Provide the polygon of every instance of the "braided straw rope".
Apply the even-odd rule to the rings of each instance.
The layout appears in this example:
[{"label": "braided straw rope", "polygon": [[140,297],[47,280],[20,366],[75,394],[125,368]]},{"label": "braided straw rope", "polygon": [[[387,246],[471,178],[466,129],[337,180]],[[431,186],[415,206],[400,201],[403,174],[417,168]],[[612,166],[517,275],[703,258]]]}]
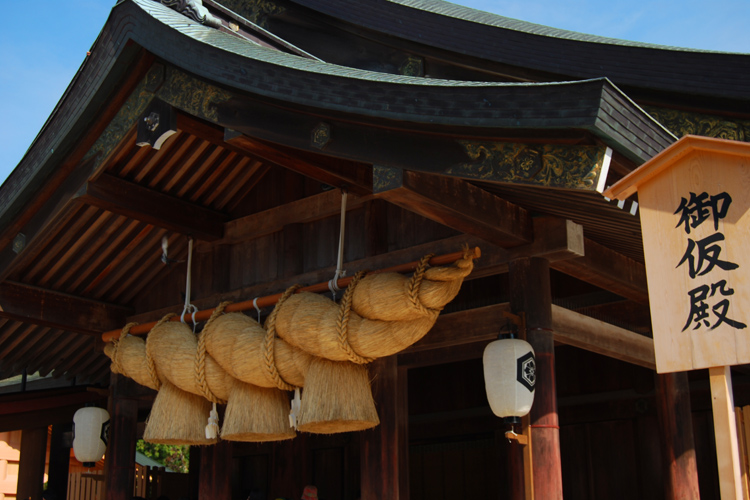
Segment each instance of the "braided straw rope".
[{"label": "braided straw rope", "polygon": [[429,261],[435,254],[426,254],[420,261],[408,285],[408,297],[414,308],[422,314],[426,316],[430,314],[430,311],[421,302],[419,298],[420,287],[425,275],[426,270],[429,265]]},{"label": "braided straw rope", "polygon": [[[151,379],[157,390],[159,390],[161,386],[161,382],[158,376],[151,352],[150,342],[149,344],[150,335],[146,339],[145,351],[148,371]],[[168,321],[177,314],[174,313],[169,313],[156,323],[152,329],[152,331]]]},{"label": "braided straw rope", "polygon": [[274,382],[279,389],[291,391],[295,389],[295,386],[289,384],[282,379],[276,366],[274,354],[274,343],[276,335],[276,317],[282,305],[301,285],[293,285],[285,291],[268,317],[266,323],[266,333],[262,353],[266,369]]},{"label": "braided straw rope", "polygon": [[139,324],[136,322],[132,322],[125,325],[122,330],[119,337],[112,341],[113,349],[111,359],[112,357],[112,371],[120,374],[124,374],[124,369],[119,359],[118,354],[119,342],[126,337],[129,333],[132,327]]},{"label": "braided straw rope", "polygon": [[219,304],[214,310],[203,329],[198,338],[198,346],[195,361],[195,374],[198,385],[205,398],[213,403],[226,404],[226,402],[218,398],[209,388],[206,378],[206,372],[205,368],[206,362],[206,344],[207,338],[211,331],[209,327],[214,320],[222,314],[226,306],[232,303],[230,301],[226,301]]},{"label": "braided straw rope", "polygon": [[354,290],[356,286],[365,275],[367,271],[359,271],[353,278],[346,290],[340,302],[339,313],[337,320],[337,338],[339,346],[346,354],[350,361],[357,364],[366,364],[372,362],[375,358],[362,357],[354,351],[348,341],[348,328]]}]

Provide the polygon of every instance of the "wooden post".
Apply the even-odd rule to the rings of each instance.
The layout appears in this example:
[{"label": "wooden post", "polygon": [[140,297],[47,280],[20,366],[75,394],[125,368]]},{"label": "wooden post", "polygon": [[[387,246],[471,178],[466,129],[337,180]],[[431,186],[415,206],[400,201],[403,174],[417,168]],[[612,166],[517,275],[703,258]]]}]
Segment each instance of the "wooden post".
[{"label": "wooden post", "polygon": [[299,433],[296,438],[277,443],[273,446],[271,454],[274,466],[274,471],[271,478],[271,490],[275,496],[283,498],[295,498],[299,497],[305,486],[313,483],[310,453],[309,434]]},{"label": "wooden post", "polygon": [[189,500],[198,500],[199,495],[200,475],[201,451],[203,447],[199,446],[190,446],[189,476],[188,478],[189,488]]},{"label": "wooden post", "polygon": [[231,483],[230,479],[232,468],[232,443],[228,441],[220,441],[216,444],[202,448],[200,456],[199,500],[231,500]]},{"label": "wooden post", "polygon": [[137,436],[137,400],[130,396],[134,391],[135,382],[121,375],[112,373],[110,381],[110,394],[108,408],[110,416],[110,431],[105,463],[105,500],[129,500],[133,495],[135,476],[135,452]]},{"label": "wooden post", "polygon": [[20,500],[42,500],[44,478],[45,460],[48,431],[46,427],[23,430],[21,435],[20,458],[16,498]]},{"label": "wooden post", "polygon": [[535,350],[536,370],[535,400],[530,413],[533,461],[533,482],[535,499],[544,500],[561,500],[563,496],[558,414],[557,410],[554,345],[552,326],[551,292],[548,260],[537,258],[521,258],[509,262],[510,297],[512,312],[517,313],[522,312],[526,313],[527,333],[527,340]]},{"label": "wooden post", "polygon": [[406,377],[406,368],[398,368],[396,355],[376,360],[370,366],[370,376],[373,380],[373,393],[380,420],[380,425],[362,434],[361,457],[361,500],[409,500],[408,467],[408,411]]},{"label": "wooden post", "polygon": [[66,446],[64,442],[64,433],[71,430],[71,425],[60,424],[52,425],[52,432],[50,438],[50,445],[48,482],[47,491],[53,491],[58,499],[66,498],[68,487],[68,479],[70,459],[70,446]]},{"label": "wooden post", "polygon": [[709,374],[711,390],[719,476],[721,500],[739,499],[743,498],[742,494],[740,464],[734,403],[730,370],[729,366],[709,368]]},{"label": "wooden post", "polygon": [[697,466],[693,435],[692,417],[690,399],[690,391],[686,372],[656,374],[657,405],[663,457],[666,499],[699,500],[700,496]]}]

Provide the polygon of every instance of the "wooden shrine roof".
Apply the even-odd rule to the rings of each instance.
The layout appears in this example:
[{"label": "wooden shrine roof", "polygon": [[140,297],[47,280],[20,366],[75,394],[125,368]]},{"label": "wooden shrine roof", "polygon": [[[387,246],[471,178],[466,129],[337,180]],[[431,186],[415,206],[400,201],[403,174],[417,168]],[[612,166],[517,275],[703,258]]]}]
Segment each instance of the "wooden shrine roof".
[{"label": "wooden shrine roof", "polygon": [[[467,53],[468,33],[480,23],[470,55],[492,66],[499,62],[499,52],[482,44],[484,36],[506,45],[506,36],[541,36],[500,23],[497,17],[467,20],[471,12],[449,10],[445,2],[360,2],[354,10],[334,2],[303,0],[282,3],[287,14],[269,15],[265,29],[251,23],[238,2],[203,2],[221,22],[221,29],[200,24],[152,0],[119,1],[86,61],[27,153],[0,191],[0,378],[28,371],[106,382],[110,369],[97,334],[123,325],[127,319],[150,312],[141,298],[160,294],[163,279],[175,271],[160,261],[161,237],[168,236],[171,258],[184,259],[188,233],[199,239],[198,252],[231,252],[232,244],[269,236],[291,223],[303,223],[337,214],[336,191],[287,193],[284,172],[351,191],[353,209],[372,199],[392,200],[380,190],[378,173],[406,170],[417,180],[445,182],[496,203],[506,200],[531,217],[554,215],[581,225],[589,245],[601,247],[637,267],[642,261],[638,218],[601,197],[593,188],[520,183],[480,174],[481,155],[470,159],[472,148],[561,148],[585,164],[590,152],[611,155],[610,179],[615,181],[674,142],[676,138],[622,91],[617,76],[578,68],[571,59],[564,74],[528,53],[515,53],[538,75],[566,74],[565,81],[517,82],[475,81],[408,76],[326,62],[325,51],[286,34],[299,28],[299,13],[317,12],[339,33],[339,21],[407,40],[434,25],[435,34],[419,40],[456,59]],[[136,145],[137,123],[157,101],[174,110],[176,132],[159,150]],[[732,90],[731,77],[680,87],[667,69],[654,79],[655,89],[735,99],[747,98]],[[552,31],[553,43],[585,43],[595,54],[601,44],[614,62],[619,50],[647,50],[674,56],[673,50],[591,40],[570,40]],[[395,30],[393,9],[412,9],[419,7],[410,33]],[[226,276],[216,278],[211,290],[196,290],[196,294],[213,299],[240,286]],[[649,72],[625,65],[623,84],[639,87]],[[733,60],[734,56],[677,51],[692,62]],[[647,293],[637,285],[616,290],[643,303]],[[487,260],[508,258],[504,248],[487,244]],[[571,182],[581,181],[582,171],[570,171]],[[495,263],[484,271],[497,274],[503,265]],[[451,26],[453,36],[444,37],[443,24]],[[165,299],[165,308],[180,301]],[[541,41],[535,50],[547,53]],[[521,64],[508,58],[502,64]]]}]

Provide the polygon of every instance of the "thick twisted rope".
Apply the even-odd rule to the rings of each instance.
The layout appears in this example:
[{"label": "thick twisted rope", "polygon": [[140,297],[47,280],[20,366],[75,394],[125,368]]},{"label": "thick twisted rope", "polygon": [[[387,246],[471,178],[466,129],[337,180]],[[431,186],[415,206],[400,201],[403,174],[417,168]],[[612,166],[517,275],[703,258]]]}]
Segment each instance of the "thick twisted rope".
[{"label": "thick twisted rope", "polygon": [[426,308],[421,302],[419,298],[420,287],[425,275],[426,270],[429,265],[429,261],[435,254],[426,254],[420,261],[409,283],[407,290],[407,296],[413,307],[423,315],[427,316],[431,314],[430,309]]},{"label": "thick twisted rope", "polygon": [[276,334],[276,317],[282,305],[301,285],[293,285],[284,292],[266,321],[266,333],[263,346],[262,354],[264,363],[267,370],[272,379],[278,388],[284,390],[294,390],[295,386],[287,383],[281,377],[276,366],[274,352],[274,345]]},{"label": "thick twisted rope", "polygon": [[[161,382],[159,378],[153,358],[151,354],[151,344],[149,341],[151,337],[150,334],[146,340],[145,352],[146,354],[147,368],[151,379],[157,390],[161,387]],[[153,331],[168,321],[177,314],[173,313],[169,313],[160,320],[154,326],[151,331]]]},{"label": "thick twisted rope", "polygon": [[344,294],[339,305],[339,314],[337,320],[337,338],[339,346],[343,352],[345,352],[349,360],[357,364],[366,364],[372,362],[376,358],[363,357],[356,353],[349,343],[348,338],[348,328],[354,290],[359,282],[365,275],[367,271],[360,271],[353,277]]},{"label": "thick twisted rope", "polygon": [[112,358],[112,371],[121,374],[126,374],[118,356],[119,350],[119,345],[120,341],[126,337],[129,333],[132,327],[139,324],[136,322],[132,322],[125,325],[122,330],[119,337],[112,342],[113,347]]},{"label": "thick twisted rope", "polygon": [[195,371],[196,381],[202,393],[206,399],[213,403],[222,404],[226,404],[226,401],[219,399],[210,389],[207,382],[205,368],[207,351],[206,346],[208,336],[211,330],[210,327],[214,320],[223,314],[224,308],[232,302],[227,301],[219,304],[215,309],[198,337],[198,346],[195,361]]}]

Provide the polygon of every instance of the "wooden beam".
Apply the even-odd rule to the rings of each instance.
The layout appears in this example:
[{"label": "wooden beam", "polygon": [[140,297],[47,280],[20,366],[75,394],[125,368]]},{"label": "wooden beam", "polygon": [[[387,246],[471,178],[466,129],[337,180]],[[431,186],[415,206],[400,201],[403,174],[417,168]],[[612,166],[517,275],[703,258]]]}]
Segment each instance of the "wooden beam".
[{"label": "wooden beam", "polygon": [[648,289],[646,279],[645,265],[586,238],[584,242],[585,256],[578,258],[552,262],[551,267],[564,273],[642,304],[648,304]]},{"label": "wooden beam", "polygon": [[20,430],[33,429],[39,427],[44,427],[45,429],[50,425],[66,424],[71,422],[76,411],[81,408],[81,404],[55,408],[55,411],[19,413],[0,416],[0,432],[10,432],[16,430]]},{"label": "wooden beam", "polygon": [[6,281],[0,284],[0,316],[27,324],[38,325],[68,331],[87,334],[93,334],[123,325],[126,317],[133,310],[129,308],[109,304],[19,283]]},{"label": "wooden beam", "polygon": [[374,179],[374,193],[392,203],[430,219],[465,233],[480,237],[493,244],[505,248],[531,243],[533,239],[533,229],[531,217],[525,209],[495,196],[467,182],[449,177],[432,175],[391,168],[375,166],[373,171]]},{"label": "wooden beam", "polygon": [[[508,251],[488,243],[478,237],[466,235],[459,235],[345,263],[345,268],[351,273],[364,269],[374,270],[386,268],[419,259],[428,253],[441,254],[456,252],[466,245],[471,248],[479,246],[483,255],[474,262],[474,270],[466,279],[475,279],[507,272],[509,257],[520,254],[554,259],[578,257],[582,251],[580,240],[580,226],[561,219],[547,218],[534,219],[534,226],[540,239],[527,246],[517,247]],[[237,302],[272,294],[278,293],[295,284],[309,285],[329,280],[335,272],[335,265],[294,276],[283,277],[275,281],[253,285],[222,293],[217,293],[192,301],[200,310],[214,308],[216,304],[226,300]],[[182,303],[173,305],[126,318],[127,320],[142,323],[158,320],[169,312],[176,312],[182,310]],[[277,221],[285,223],[305,217],[305,209],[318,204],[321,199],[307,202],[300,201],[296,215],[290,214],[282,215],[284,211],[278,211]],[[263,233],[274,230],[281,230],[284,226],[274,227],[264,226],[262,221],[268,216],[273,218],[277,212],[274,209],[256,214]]]},{"label": "wooden beam", "polygon": [[497,339],[501,329],[506,323],[503,313],[510,312],[510,305],[506,303],[493,305],[446,314],[441,314],[430,332],[417,342],[403,351],[399,355],[431,350],[456,347],[461,345],[485,341],[488,342]]},{"label": "wooden beam", "polygon": [[[279,231],[285,226],[297,223],[305,223],[340,214],[341,210],[341,192],[337,190],[330,190],[277,207],[227,222],[224,227],[224,236],[214,244],[232,244],[247,240],[256,238]],[[372,195],[359,196],[351,193],[347,198],[347,211],[358,209],[367,202],[373,199]]]},{"label": "wooden beam", "polygon": [[197,239],[208,241],[219,240],[223,235],[223,224],[228,220],[227,216],[200,206],[124,180],[108,174],[102,174],[97,180],[88,182],[77,194],[76,198],[81,202],[136,220],[179,233],[192,236]]},{"label": "wooden beam", "polygon": [[[411,366],[423,366],[435,364],[435,360],[443,361],[449,357],[456,360],[480,357],[485,344],[496,339],[502,326],[507,322],[502,313],[511,311],[508,302],[488,306],[440,315],[431,331],[419,341],[399,354],[399,364]],[[558,306],[552,305],[552,322],[555,342],[566,344],[607,356],[614,359],[654,369],[655,363],[652,339]],[[436,351],[445,351],[444,356]]]},{"label": "wooden beam", "polygon": [[79,388],[74,388],[64,389],[48,390],[40,394],[39,391],[28,393],[15,394],[0,398],[0,416],[11,415],[21,413],[39,412],[51,414],[56,412],[58,408],[62,408],[73,405],[81,407],[88,403],[96,402],[106,397],[99,391],[92,391]]},{"label": "wooden beam", "polygon": [[561,307],[552,305],[552,326],[555,336],[555,341],[574,346],[651,369],[655,369],[655,359],[654,348],[652,339]]},{"label": "wooden beam", "polygon": [[300,151],[288,152],[280,147],[274,147],[269,144],[231,130],[227,130],[225,136],[225,142],[238,151],[299,173],[305,176],[335,187],[344,188],[356,194],[364,195],[372,193],[372,182],[370,169],[367,165],[330,158],[325,160],[313,154]]}]

